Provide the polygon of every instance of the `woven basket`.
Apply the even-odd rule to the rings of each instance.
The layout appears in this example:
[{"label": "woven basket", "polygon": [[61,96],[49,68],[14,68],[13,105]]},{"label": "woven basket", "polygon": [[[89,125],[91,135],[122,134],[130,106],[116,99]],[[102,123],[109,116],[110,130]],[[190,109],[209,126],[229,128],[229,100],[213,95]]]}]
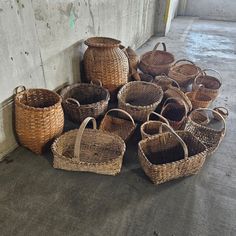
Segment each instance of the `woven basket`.
[{"label": "woven basket", "polygon": [[166,51],[166,47],[165,43],[161,43],[164,51],[156,50],[160,43],[157,43],[153,49],[153,50],[142,55],[140,59],[139,68],[143,73],[150,74],[153,76],[155,76],[163,73],[168,74],[170,66],[174,61],[174,57],[171,53],[167,52]]},{"label": "woven basket", "polygon": [[[226,126],[224,118],[217,112],[211,109],[207,108],[200,108],[193,111],[192,111],[187,120],[186,127],[185,125],[185,130],[189,131],[190,132],[197,138],[207,147],[207,151],[209,155],[215,152],[219,146],[222,140],[225,135],[226,130]],[[207,111],[215,114],[215,119],[222,122],[224,128],[220,129],[216,129],[209,126],[210,120],[208,116],[208,122],[200,123],[197,122],[199,121],[195,119],[195,114],[201,112],[207,112]],[[207,116],[209,115],[205,114],[203,115]]]},{"label": "woven basket", "polygon": [[149,75],[150,74],[139,73],[140,79],[142,81],[149,82],[153,82],[153,76]]},{"label": "woven basket", "polygon": [[[194,80],[192,87],[193,91],[197,91],[199,87],[199,85],[203,86],[203,88],[201,88],[201,93],[207,96],[211,97],[212,101],[214,101],[218,95],[219,94],[222,83],[222,79],[221,75],[218,71],[211,69],[203,69]],[[207,71],[211,71],[216,73],[218,76],[218,78],[211,76],[206,74]]]},{"label": "woven basket", "polygon": [[104,87],[108,89],[113,99],[120,87],[128,82],[129,66],[128,59],[124,52],[119,48],[120,41],[115,39],[110,38],[98,37],[93,37],[86,40],[85,43],[88,47],[84,54],[84,63],[86,76],[89,82],[90,81],[95,79],[99,79],[102,83]]},{"label": "woven basket", "polygon": [[82,83],[76,83],[78,84],[71,85],[67,87],[61,91],[61,95],[63,100],[62,104],[65,111],[65,113],[69,115],[70,119],[76,122],[82,122],[85,118],[90,116],[96,118],[105,113],[107,109],[110,96],[108,90],[103,88],[100,83],[100,85]]},{"label": "woven basket", "polygon": [[[45,89],[27,89],[23,86],[20,86],[15,89],[16,94],[14,99],[15,103],[15,127],[17,136],[21,145],[29,149],[37,154],[41,154],[46,148],[49,143],[63,131],[64,123],[64,116],[61,104],[61,99],[59,95],[52,91]],[[22,91],[18,90],[22,89]]]},{"label": "woven basket", "polygon": [[200,70],[193,62],[185,59],[181,59],[181,60],[176,61],[170,69],[168,75],[170,77],[176,81],[177,81],[180,86],[185,86],[192,82],[194,79],[198,74]]},{"label": "woven basket", "polygon": [[163,96],[163,92],[161,88],[161,87],[151,83],[142,81],[133,81],[123,86],[120,90],[118,94],[118,104],[119,108],[124,110],[128,112],[133,118],[134,120],[139,121],[146,121],[147,117],[148,114],[156,109],[158,105],[161,101]]},{"label": "woven basket", "polygon": [[162,87],[162,89],[164,92],[168,89],[172,87],[176,87],[180,89],[180,87],[178,83],[174,80],[164,74],[163,74],[159,76],[157,76],[151,81],[155,84]]},{"label": "woven basket", "polygon": [[[100,128],[101,130],[106,131],[119,136],[125,141],[127,141],[134,131],[136,127],[136,125],[131,115],[125,111],[120,109],[110,109],[105,115],[102,121],[101,120]],[[108,115],[108,114],[112,112],[117,112],[122,113],[125,117],[129,119],[129,120],[123,119],[125,118],[116,117]]]},{"label": "woven basket", "polygon": [[[162,130],[162,124],[163,122],[169,125],[169,123],[167,119],[161,115],[155,112],[151,112],[148,116],[146,122],[142,124],[140,128],[142,139],[144,139],[154,135],[159,134]],[[160,118],[160,120],[150,120],[150,115],[152,114]]]},{"label": "woven basket", "polygon": [[[61,136],[53,143],[52,148],[53,153],[54,157],[53,167],[55,168],[67,170],[72,171],[80,171],[93,172],[99,174],[111,175],[115,175],[119,173],[121,169],[123,157],[125,150],[125,143],[119,136],[110,134],[110,133],[99,130],[96,129],[96,123],[95,119],[91,117],[87,117],[81,125],[79,129],[72,130],[65,133]],[[85,128],[90,120],[94,121],[93,122],[93,129],[85,129]]]},{"label": "woven basket", "polygon": [[154,184],[160,184],[171,180],[190,175],[196,174],[200,170],[204,163],[207,154],[205,146],[189,132],[185,131],[178,131],[176,132],[168,126],[163,123],[162,126],[169,130],[171,132],[166,132],[161,134],[150,137],[139,142],[139,159],[142,167],[144,171]]},{"label": "woven basket", "polygon": [[[228,109],[224,107],[215,107],[213,110],[217,112],[225,119],[228,117],[229,113]],[[217,119],[217,115],[214,113],[213,112],[213,116]]]}]

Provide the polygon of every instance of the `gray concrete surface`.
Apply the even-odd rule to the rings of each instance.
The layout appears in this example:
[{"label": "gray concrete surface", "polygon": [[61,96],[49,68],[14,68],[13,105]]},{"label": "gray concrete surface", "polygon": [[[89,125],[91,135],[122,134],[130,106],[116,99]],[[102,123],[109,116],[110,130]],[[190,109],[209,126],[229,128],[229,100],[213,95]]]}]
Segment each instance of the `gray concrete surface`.
[{"label": "gray concrete surface", "polygon": [[[137,52],[141,53],[152,48],[158,39],[167,43],[167,49],[176,55],[176,59],[187,58],[195,61],[200,67],[211,67],[220,71],[223,76],[223,87],[220,95],[215,104],[224,105],[230,110],[230,115],[227,121],[227,133],[217,152],[207,160],[203,168],[198,175],[155,186],[149,181],[140,167],[137,157],[137,143],[140,138],[138,131],[128,144],[121,174],[115,177],[103,176],[90,173],[78,173],[52,169],[52,155],[49,153],[43,156],[37,156],[22,147],[18,148],[0,163],[0,235],[120,235],[189,236],[236,236],[236,148],[235,144],[236,126],[235,122],[236,114],[236,90],[235,69],[236,56],[235,52],[236,42],[236,23],[197,20],[196,18],[176,18],[167,37],[162,38],[153,37]],[[67,124],[67,128],[72,128],[71,124]]]}]

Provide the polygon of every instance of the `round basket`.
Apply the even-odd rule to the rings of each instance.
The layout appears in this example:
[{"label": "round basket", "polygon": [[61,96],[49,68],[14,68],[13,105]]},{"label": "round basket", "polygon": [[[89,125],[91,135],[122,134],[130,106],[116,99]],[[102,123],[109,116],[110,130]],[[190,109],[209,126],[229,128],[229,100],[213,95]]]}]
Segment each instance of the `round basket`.
[{"label": "round basket", "polygon": [[64,116],[61,104],[61,97],[56,93],[52,91],[45,89],[27,89],[23,86],[20,86],[15,89],[15,99],[14,97],[15,105],[15,127],[17,136],[21,145],[29,149],[37,154],[41,154],[46,148],[54,138],[61,134],[63,130],[64,124]]},{"label": "round basket", "polygon": [[[204,87],[202,88],[201,89],[201,93],[206,95],[207,96],[211,97],[212,101],[214,101],[218,95],[222,84],[222,78],[221,74],[217,71],[212,69],[203,69],[194,80],[192,87],[193,91],[197,91],[198,90],[200,85]],[[211,76],[206,74],[207,71],[211,71],[216,73],[218,76],[218,78]]]},{"label": "round basket", "polygon": [[[121,169],[123,157],[125,150],[125,143],[120,137],[116,135],[112,135],[111,133],[96,129],[96,123],[95,119],[91,117],[87,117],[81,125],[79,129],[72,130],[63,134],[53,143],[52,148],[53,153],[54,157],[53,166],[55,168],[67,170],[72,171],[82,171],[98,173],[98,174],[115,175],[119,173]],[[93,122],[93,129],[85,129],[85,128],[90,120],[94,121]]]},{"label": "round basket", "polygon": [[160,86],[158,86],[152,83],[141,81],[133,81],[123,86],[120,90],[118,94],[118,104],[119,108],[124,110],[128,112],[133,118],[134,120],[139,121],[146,121],[147,117],[148,114],[156,109],[158,105],[161,101],[163,97],[163,92]]},{"label": "round basket", "polygon": [[83,83],[76,83],[78,84],[71,85],[67,87],[61,91],[61,95],[63,100],[62,104],[66,114],[75,122],[81,122],[87,117],[92,117],[96,118],[105,113],[107,109],[110,96],[108,90],[103,88],[100,83],[99,85]]},{"label": "round basket", "polygon": [[157,50],[156,50],[160,43],[158,42],[155,46],[152,51],[148,52],[147,52],[141,56],[139,66],[138,65],[139,68],[143,73],[150,74],[153,76],[155,76],[163,73],[168,74],[170,66],[174,61],[174,57],[171,53],[167,52],[166,51],[166,47],[165,43],[161,43],[163,47],[163,51]]},{"label": "round basket", "polygon": [[155,84],[162,87],[162,90],[165,92],[168,88],[175,87],[176,87],[180,89],[180,87],[178,83],[174,80],[164,74],[163,74],[159,76],[157,76],[151,81]]},{"label": "round basket", "polygon": [[[213,110],[217,112],[225,119],[228,117],[229,113],[228,109],[224,107],[215,107]],[[217,116],[214,112],[213,116],[216,118],[217,118]]]},{"label": "round basket", "polygon": [[180,86],[185,86],[192,82],[194,79],[198,74],[200,70],[192,61],[184,59],[182,59],[177,61],[176,61],[170,69],[168,75],[170,77],[176,81],[177,81]]}]

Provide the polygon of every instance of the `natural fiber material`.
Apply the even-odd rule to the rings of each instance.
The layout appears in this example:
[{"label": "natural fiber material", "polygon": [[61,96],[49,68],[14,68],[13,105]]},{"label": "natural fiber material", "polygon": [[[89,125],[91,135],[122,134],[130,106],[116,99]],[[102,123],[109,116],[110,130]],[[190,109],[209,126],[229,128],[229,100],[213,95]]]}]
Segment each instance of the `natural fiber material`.
[{"label": "natural fiber material", "polygon": [[171,65],[174,61],[174,57],[171,53],[167,52],[166,51],[166,47],[165,43],[161,43],[164,51],[156,50],[160,43],[157,43],[153,49],[153,50],[142,55],[140,59],[139,68],[143,73],[150,74],[153,76],[159,75],[163,73],[168,74],[169,69]]},{"label": "natural fiber material", "polygon": [[157,76],[151,81],[155,84],[159,86],[161,86],[161,87],[164,92],[168,89],[172,87],[176,87],[180,89],[180,87],[178,83],[174,80],[164,74],[163,74],[159,76]]},{"label": "natural fiber material", "polygon": [[156,108],[161,101],[163,96],[163,92],[161,88],[161,87],[151,83],[142,81],[133,81],[135,82],[130,82],[122,87],[119,92],[118,95],[118,104],[119,108],[124,110],[128,112],[134,119],[134,120],[141,121],[146,121],[147,117],[148,114],[156,109]]},{"label": "natural fiber material", "polygon": [[[154,184],[160,184],[171,180],[190,175],[195,174],[200,170],[204,163],[207,152],[205,146],[189,132],[185,131],[180,131],[174,132],[173,129],[169,128],[170,132],[166,132],[161,134],[150,137],[139,142],[139,159],[142,167],[144,171]],[[162,124],[163,127],[168,128],[169,126]]]},{"label": "natural fiber material", "polygon": [[[56,137],[61,134],[64,124],[64,116],[61,104],[61,99],[59,95],[52,91],[44,89],[27,89],[23,86],[21,86],[16,88],[15,103],[15,127],[17,136],[21,145],[25,147],[38,154],[41,154],[44,150],[47,144],[51,141]],[[17,92],[20,88],[24,89],[20,92]]]},{"label": "natural fiber material", "polygon": [[86,76],[89,81],[96,79],[98,79],[102,82],[104,87],[108,89],[112,97],[114,97],[121,86],[128,82],[129,65],[127,56],[125,54],[119,47],[120,41],[114,39],[101,37],[94,37],[86,40],[85,43],[88,47],[84,55],[84,64],[85,68]]},{"label": "natural fiber material", "polygon": [[96,118],[105,113],[107,109],[110,96],[108,90],[103,88],[99,85],[82,83],[76,83],[78,84],[71,85],[67,87],[61,91],[61,95],[63,100],[63,107],[65,111],[73,121],[78,122],[82,122],[85,118],[90,116]]},{"label": "natural fiber material", "polygon": [[[162,133],[162,123],[167,123],[165,124],[169,125],[169,123],[167,119],[161,115],[155,112],[152,112],[148,115],[147,120],[147,121],[141,125],[140,130],[142,138],[143,139],[147,138],[154,135],[159,134],[161,131]],[[160,118],[160,120],[150,120],[150,115],[152,114]]]},{"label": "natural fiber material", "polygon": [[[204,144],[207,148],[207,150],[208,154],[212,154],[215,150],[216,151],[224,136],[226,131],[226,126],[224,118],[217,112],[211,109],[204,108],[200,108],[191,112],[189,116],[186,124],[185,129],[186,130],[190,132]],[[210,120],[207,113],[204,113],[204,116],[207,116],[207,121],[209,122],[200,123],[194,118],[196,117],[196,113],[201,113],[204,112],[211,112],[216,115],[214,116],[217,120],[222,122],[224,128],[220,129],[216,129],[209,126]]]},{"label": "natural fiber material", "polygon": [[139,73],[140,79],[142,81],[148,82],[152,82],[153,81],[153,77],[151,75],[142,73]]},{"label": "natural fiber material", "polygon": [[176,81],[177,81],[180,86],[185,86],[192,82],[194,79],[198,74],[200,70],[193,62],[185,59],[183,59],[176,61],[171,67],[169,71],[168,76]]},{"label": "natural fiber material", "polygon": [[[198,90],[200,85],[202,86],[201,91],[201,93],[207,96],[211,97],[212,101],[214,101],[217,97],[220,91],[220,90],[222,83],[222,79],[221,75],[218,71],[211,69],[203,69],[194,80],[193,85],[192,84],[193,91],[197,91]],[[211,76],[206,74],[207,71],[215,72],[218,76],[218,78]]]},{"label": "natural fiber material", "polygon": [[[229,113],[228,109],[225,107],[215,107],[213,110],[217,112],[225,119],[228,117]],[[217,119],[217,115],[214,113],[213,112],[213,116]]]},{"label": "natural fiber material", "polygon": [[[98,174],[115,175],[119,173],[121,169],[123,157],[125,150],[125,143],[119,136],[108,133],[101,130],[96,130],[96,123],[95,118],[89,117],[84,120],[79,129],[69,131],[65,133],[61,136],[53,143],[52,148],[54,159],[53,166],[54,168],[63,169],[71,171],[84,171],[98,173]],[[85,128],[90,120],[94,121],[93,122],[93,129],[85,129]]]},{"label": "natural fiber material", "polygon": [[[115,134],[119,136],[125,141],[127,141],[134,131],[136,127],[136,125],[131,115],[125,111],[120,109],[110,109],[105,115],[100,125],[100,129],[104,131],[111,132],[109,133]],[[123,114],[125,118],[128,118],[129,120],[122,118],[109,115],[107,115],[112,113],[117,112]]]}]

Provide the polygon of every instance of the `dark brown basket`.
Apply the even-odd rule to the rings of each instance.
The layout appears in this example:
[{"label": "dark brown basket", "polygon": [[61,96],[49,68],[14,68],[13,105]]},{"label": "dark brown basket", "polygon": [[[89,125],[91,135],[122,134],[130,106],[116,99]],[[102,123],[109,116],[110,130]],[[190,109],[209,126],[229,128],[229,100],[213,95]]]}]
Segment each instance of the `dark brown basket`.
[{"label": "dark brown basket", "polygon": [[174,80],[164,74],[157,76],[151,81],[155,84],[162,87],[162,88],[164,92],[168,89],[172,87],[176,87],[180,89],[180,87],[178,83]]},{"label": "dark brown basket", "polygon": [[[213,110],[217,112],[225,119],[228,117],[229,113],[228,109],[225,107],[215,107]],[[216,118],[217,118],[217,116],[214,112],[213,116]]]}]

